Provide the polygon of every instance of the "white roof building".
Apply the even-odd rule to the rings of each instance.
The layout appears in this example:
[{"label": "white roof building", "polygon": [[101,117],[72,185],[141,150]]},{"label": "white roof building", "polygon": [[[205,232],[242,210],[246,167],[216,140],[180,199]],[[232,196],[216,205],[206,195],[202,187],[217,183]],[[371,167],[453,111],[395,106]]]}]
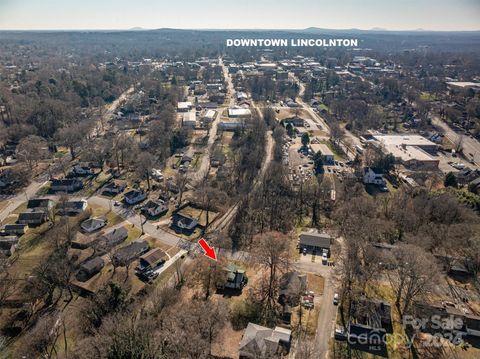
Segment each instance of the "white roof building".
[{"label": "white roof building", "polygon": [[191,111],[183,114],[182,125],[184,127],[193,127],[193,129],[196,125],[196,112],[192,111]]},{"label": "white roof building", "polygon": [[228,116],[231,117],[241,117],[245,118],[246,117],[250,117],[251,115],[252,114],[250,109],[246,108],[229,108],[228,111]]},{"label": "white roof building", "polygon": [[192,102],[188,101],[189,102],[178,102],[177,106],[177,110],[180,112],[184,112],[189,111],[192,107]]}]

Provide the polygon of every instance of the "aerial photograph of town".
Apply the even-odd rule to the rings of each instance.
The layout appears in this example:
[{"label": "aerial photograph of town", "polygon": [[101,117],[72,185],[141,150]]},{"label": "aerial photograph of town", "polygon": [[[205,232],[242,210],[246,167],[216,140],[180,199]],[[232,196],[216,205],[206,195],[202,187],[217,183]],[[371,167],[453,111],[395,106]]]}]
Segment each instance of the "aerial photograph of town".
[{"label": "aerial photograph of town", "polygon": [[0,359],[425,359],[480,359],[480,0],[335,0],[181,1],[159,0],[0,0]]}]

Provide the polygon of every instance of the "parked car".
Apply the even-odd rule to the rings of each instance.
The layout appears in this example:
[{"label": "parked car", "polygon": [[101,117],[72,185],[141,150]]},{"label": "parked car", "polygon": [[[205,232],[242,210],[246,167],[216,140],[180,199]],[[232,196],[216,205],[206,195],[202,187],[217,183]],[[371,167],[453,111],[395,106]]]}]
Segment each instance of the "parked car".
[{"label": "parked car", "polygon": [[338,305],[339,296],[338,293],[335,293],[333,299],[333,303],[334,305]]}]

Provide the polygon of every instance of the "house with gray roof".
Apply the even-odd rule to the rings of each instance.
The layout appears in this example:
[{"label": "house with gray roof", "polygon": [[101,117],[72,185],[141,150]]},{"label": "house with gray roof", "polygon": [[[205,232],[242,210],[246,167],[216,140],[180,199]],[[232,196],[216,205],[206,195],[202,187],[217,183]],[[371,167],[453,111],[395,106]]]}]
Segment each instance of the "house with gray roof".
[{"label": "house with gray roof", "polygon": [[280,327],[276,327],[272,329],[255,324],[249,323],[244,333],[239,346],[239,358],[242,359],[271,358],[280,358],[289,353],[292,339],[291,330]]},{"label": "house with gray roof", "polygon": [[299,237],[299,246],[301,251],[305,250],[310,253],[316,253],[321,254],[324,249],[328,250],[328,255],[330,255],[330,250],[332,238],[331,236],[325,233],[320,233],[315,230],[311,230],[306,232],[302,232]]}]

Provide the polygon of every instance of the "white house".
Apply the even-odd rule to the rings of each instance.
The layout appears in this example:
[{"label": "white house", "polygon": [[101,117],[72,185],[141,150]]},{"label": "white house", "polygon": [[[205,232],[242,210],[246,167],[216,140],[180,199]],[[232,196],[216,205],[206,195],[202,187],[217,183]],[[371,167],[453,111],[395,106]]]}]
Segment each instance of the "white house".
[{"label": "white house", "polygon": [[385,185],[385,181],[383,177],[383,172],[382,170],[377,168],[366,167],[364,168],[363,179],[363,183],[366,184],[372,184],[384,186]]},{"label": "white house", "polygon": [[87,233],[91,233],[96,231],[106,226],[107,222],[105,218],[90,218],[80,224],[82,225],[80,225],[83,231]]},{"label": "white house", "polygon": [[163,202],[150,200],[143,206],[142,211],[146,214],[151,217],[155,217],[164,214],[168,212],[168,208]]}]

